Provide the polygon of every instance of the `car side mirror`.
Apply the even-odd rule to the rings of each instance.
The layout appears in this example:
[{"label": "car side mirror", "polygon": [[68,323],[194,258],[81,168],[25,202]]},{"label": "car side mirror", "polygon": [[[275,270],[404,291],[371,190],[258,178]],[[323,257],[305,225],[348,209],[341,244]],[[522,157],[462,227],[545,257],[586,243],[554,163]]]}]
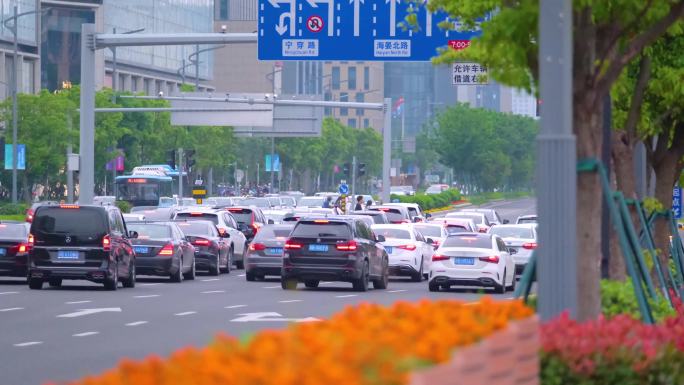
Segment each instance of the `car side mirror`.
[{"label": "car side mirror", "polygon": [[129,231],[128,233],[128,237],[131,239],[137,239],[139,237],[139,233],[136,231]]},{"label": "car side mirror", "polygon": [[509,248],[508,250],[509,254],[514,255],[512,254],[517,254],[517,250],[513,248]]},{"label": "car side mirror", "polygon": [[428,213],[426,213],[425,216],[425,218],[431,218],[432,216],[432,214]]},{"label": "car side mirror", "polygon": [[376,237],[376,241],[381,243],[386,241],[386,239],[384,235],[377,235]]},{"label": "car side mirror", "polygon": [[230,234],[226,231],[225,231],[221,233],[219,233],[220,238],[230,238]]},{"label": "car side mirror", "polygon": [[503,224],[508,224],[511,222],[507,219],[504,219],[503,222]]},{"label": "car side mirror", "polygon": [[431,245],[435,244],[434,243],[433,239],[429,238],[426,241],[427,244]]},{"label": "car side mirror", "polygon": [[248,226],[245,224],[240,223],[239,225],[238,223],[238,230],[242,232],[245,232],[249,230]]},{"label": "car side mirror", "polygon": [[274,220],[272,219],[268,219],[267,222],[267,224],[275,224]]}]

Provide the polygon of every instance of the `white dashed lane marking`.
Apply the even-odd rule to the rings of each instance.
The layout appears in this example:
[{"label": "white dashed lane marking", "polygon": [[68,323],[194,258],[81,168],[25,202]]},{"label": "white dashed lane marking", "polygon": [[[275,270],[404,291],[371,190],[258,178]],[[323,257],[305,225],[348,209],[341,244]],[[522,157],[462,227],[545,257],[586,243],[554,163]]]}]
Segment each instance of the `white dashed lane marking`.
[{"label": "white dashed lane marking", "polygon": [[351,294],[349,295],[339,295],[335,297],[337,298],[349,298],[359,296],[355,294]]},{"label": "white dashed lane marking", "polygon": [[387,291],[387,293],[396,293],[405,292],[408,290],[394,290],[390,291]]},{"label": "white dashed lane marking", "polygon": [[212,291],[206,291],[200,292],[203,294],[210,294],[225,293],[225,290],[214,290]]},{"label": "white dashed lane marking", "polygon": [[31,342],[26,342],[14,344],[15,347],[25,347],[29,346],[38,345],[44,343],[41,341],[29,341]]},{"label": "white dashed lane marking", "polygon": [[217,278],[213,278],[215,279],[203,279],[202,282],[209,282],[218,281],[221,279]]},{"label": "white dashed lane marking", "polygon": [[71,336],[76,337],[85,337],[99,334],[99,332],[95,331],[88,331],[90,332],[86,332],[74,334]]},{"label": "white dashed lane marking", "polygon": [[289,303],[302,302],[302,300],[282,300],[284,301],[279,301],[279,303]]},{"label": "white dashed lane marking", "polygon": [[186,311],[188,312],[184,312],[173,314],[176,316],[184,316],[198,313],[194,311]]},{"label": "white dashed lane marking", "polygon": [[148,323],[148,321],[137,321],[135,322],[131,322],[124,325],[126,326],[137,326],[142,325]]},{"label": "white dashed lane marking", "polygon": [[21,310],[25,309],[21,307],[16,307],[14,308],[8,308],[0,309],[0,312],[7,312]]},{"label": "white dashed lane marking", "polygon": [[143,295],[135,296],[132,298],[151,298],[158,297],[161,295],[157,294],[152,294],[154,295]]},{"label": "white dashed lane marking", "polygon": [[65,304],[70,304],[68,305],[75,304],[83,304],[93,302],[90,300],[84,300],[80,301],[73,301],[65,302]]},{"label": "white dashed lane marking", "polygon": [[281,286],[271,286],[267,287],[263,287],[263,289],[274,289],[281,288]]},{"label": "white dashed lane marking", "polygon": [[9,291],[7,292],[0,292],[0,295],[6,295],[17,294],[20,292],[13,291]]},{"label": "white dashed lane marking", "polygon": [[143,283],[138,285],[142,286],[153,286],[160,285],[160,283]]},{"label": "white dashed lane marking", "polygon": [[232,309],[245,307],[248,305],[234,305],[230,306],[226,306],[225,309]]}]

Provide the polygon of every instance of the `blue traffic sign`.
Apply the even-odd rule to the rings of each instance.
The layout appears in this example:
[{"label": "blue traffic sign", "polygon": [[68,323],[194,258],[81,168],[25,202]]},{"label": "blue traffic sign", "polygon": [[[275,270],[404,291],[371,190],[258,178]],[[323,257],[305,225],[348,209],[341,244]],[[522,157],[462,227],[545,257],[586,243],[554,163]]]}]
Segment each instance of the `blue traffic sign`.
[{"label": "blue traffic sign", "polygon": [[673,214],[676,219],[681,219],[682,217],[682,188],[680,187],[675,187],[673,190],[673,195],[672,208]]},{"label": "blue traffic sign", "polygon": [[[17,144],[17,170],[25,170],[26,166],[26,146],[23,144]],[[5,170],[13,170],[13,144],[5,144]]]},{"label": "blue traffic sign", "polygon": [[[445,12],[430,13],[425,6],[416,7],[400,0],[259,0],[258,60],[344,60],[367,61],[428,61],[439,53],[437,48],[451,46],[458,49],[467,47],[471,39],[480,35],[481,31],[458,31],[462,27],[454,20],[455,30],[443,30],[438,24],[450,20]],[[416,30],[402,26],[408,13],[415,13],[420,27]]]},{"label": "blue traffic sign", "polygon": [[349,186],[346,184],[341,184],[339,187],[339,193],[345,195],[349,193]]}]

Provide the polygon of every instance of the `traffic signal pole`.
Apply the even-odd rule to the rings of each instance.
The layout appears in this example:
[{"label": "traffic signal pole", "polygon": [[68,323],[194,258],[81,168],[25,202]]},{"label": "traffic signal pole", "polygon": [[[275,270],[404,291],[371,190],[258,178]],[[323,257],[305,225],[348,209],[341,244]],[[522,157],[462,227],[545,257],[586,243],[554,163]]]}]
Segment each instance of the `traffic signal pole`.
[{"label": "traffic signal pole", "polygon": [[355,204],[356,194],[355,195],[356,189],[355,191],[356,178],[357,172],[356,174],[357,160],[356,156],[353,156],[352,163],[351,177],[352,181],[351,188],[352,204]]},{"label": "traffic signal pole", "polygon": [[179,175],[178,179],[179,181],[179,199],[183,199],[183,166],[184,162],[183,161],[184,157],[183,150],[184,149],[180,148],[178,150],[178,165]]}]

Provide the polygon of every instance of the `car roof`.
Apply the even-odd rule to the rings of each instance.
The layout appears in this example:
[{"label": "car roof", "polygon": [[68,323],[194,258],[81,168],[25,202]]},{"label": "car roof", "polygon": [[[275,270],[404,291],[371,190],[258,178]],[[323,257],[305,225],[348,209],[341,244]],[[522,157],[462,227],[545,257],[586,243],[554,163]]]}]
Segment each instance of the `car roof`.
[{"label": "car roof", "polygon": [[496,225],[491,228],[525,228],[534,229],[538,227],[538,223],[524,223],[522,224],[508,224]]},{"label": "car roof", "polygon": [[407,226],[409,224],[375,224],[371,226],[373,227],[371,228],[390,228],[403,229],[409,231],[411,227]]},{"label": "car roof", "polygon": [[487,233],[466,232],[462,233],[450,233],[448,236],[449,238],[454,237],[461,237],[466,236],[470,237],[487,238],[491,239],[491,238],[495,236],[495,235]]}]

